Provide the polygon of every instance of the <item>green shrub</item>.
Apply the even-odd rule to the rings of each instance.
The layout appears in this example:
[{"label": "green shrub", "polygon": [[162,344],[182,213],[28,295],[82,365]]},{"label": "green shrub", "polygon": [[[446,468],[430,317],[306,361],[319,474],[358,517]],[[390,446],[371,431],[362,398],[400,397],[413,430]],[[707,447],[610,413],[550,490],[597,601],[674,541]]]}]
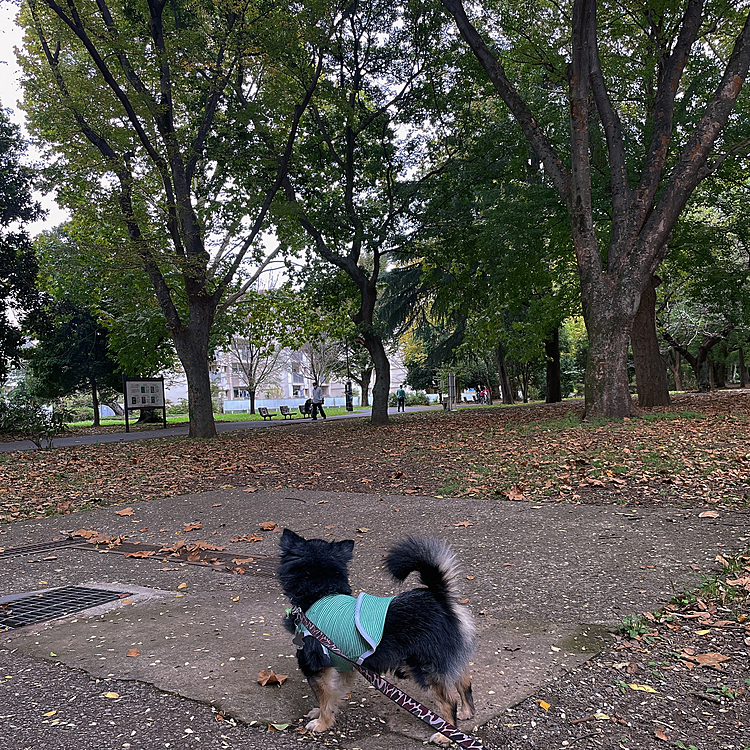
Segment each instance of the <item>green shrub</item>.
[{"label": "green shrub", "polygon": [[93,421],[94,417],[94,409],[91,407],[75,407],[77,408],[69,409],[66,413],[66,417],[67,421],[76,423],[80,422]]},{"label": "green shrub", "polygon": [[412,394],[407,394],[406,401],[406,406],[415,406],[428,405],[431,403],[429,398],[424,391],[418,391]]},{"label": "green shrub", "polygon": [[180,399],[177,404],[171,404],[167,405],[166,411],[168,415],[184,415],[189,413],[189,405],[187,399]]},{"label": "green shrub", "polygon": [[[430,401],[426,393],[422,391],[419,391],[415,393],[407,393],[405,401],[406,406],[430,405]],[[388,403],[390,407],[397,407],[397,398],[395,392],[389,394],[389,398]]]},{"label": "green shrub", "polygon": [[22,437],[31,441],[40,449],[51,449],[54,436],[65,429],[63,415],[50,407],[35,402],[25,395],[12,395],[0,400],[0,432],[17,434]]}]

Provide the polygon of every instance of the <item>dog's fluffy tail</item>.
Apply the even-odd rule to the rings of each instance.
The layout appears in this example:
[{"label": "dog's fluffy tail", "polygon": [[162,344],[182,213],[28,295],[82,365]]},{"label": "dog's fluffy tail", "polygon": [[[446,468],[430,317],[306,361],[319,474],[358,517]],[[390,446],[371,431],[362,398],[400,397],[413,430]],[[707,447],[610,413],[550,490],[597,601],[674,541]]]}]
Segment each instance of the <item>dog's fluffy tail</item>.
[{"label": "dog's fluffy tail", "polygon": [[391,574],[399,581],[403,581],[412,572],[418,572],[422,582],[437,598],[442,600],[447,604],[453,605],[458,602],[459,596],[457,585],[458,569],[456,558],[447,543],[435,539],[410,536],[401,541],[392,548],[386,558],[386,565]]}]

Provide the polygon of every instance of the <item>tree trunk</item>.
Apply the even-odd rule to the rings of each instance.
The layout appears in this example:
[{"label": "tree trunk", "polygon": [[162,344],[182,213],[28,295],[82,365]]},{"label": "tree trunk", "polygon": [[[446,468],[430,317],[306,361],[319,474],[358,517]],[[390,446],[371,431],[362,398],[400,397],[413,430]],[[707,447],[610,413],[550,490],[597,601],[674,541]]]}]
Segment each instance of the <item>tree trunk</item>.
[{"label": "tree trunk", "polygon": [[505,357],[502,345],[498,345],[495,349],[495,361],[498,373],[500,393],[502,403],[507,404],[513,404],[515,402],[510,381],[505,363]]},{"label": "tree trunk", "polygon": [[657,276],[652,275],[641,297],[640,303],[634,320],[631,335],[631,343],[635,368],[639,407],[665,406],[671,404],[665,363],[659,349],[656,326],[656,289],[662,280]]},{"label": "tree trunk", "polygon": [[210,438],[216,436],[211,389],[211,383],[208,362],[208,342],[213,316],[213,309],[204,311],[202,316],[194,304],[191,313],[191,325],[173,333],[177,353],[186,375],[188,388],[189,422],[189,437]]},{"label": "tree trunk", "polygon": [[156,408],[144,408],[139,410],[139,417],[135,424],[153,424],[162,423],[163,419],[161,410]]},{"label": "tree trunk", "polygon": [[679,351],[673,349],[672,352],[674,359],[668,358],[669,367],[672,372],[675,384],[675,390],[679,392],[683,391],[683,387],[681,379],[681,375],[682,357]]},{"label": "tree trunk", "polygon": [[366,407],[370,407],[369,396],[369,391],[373,368],[369,367],[362,370],[359,377],[352,375],[352,379],[360,386],[361,394],[361,406]]},{"label": "tree trunk", "polygon": [[546,403],[557,403],[562,401],[561,378],[560,352],[559,343],[559,328],[555,328],[549,338],[544,342],[546,359]]},{"label": "tree trunk", "polygon": [[249,406],[250,414],[256,414],[255,408],[256,392],[255,390],[249,390]]},{"label": "tree trunk", "polygon": [[390,364],[385,351],[382,340],[378,335],[368,332],[363,332],[362,337],[364,344],[371,356],[375,370],[375,381],[372,392],[371,424],[379,425],[388,423],[388,401],[390,386]]},{"label": "tree trunk", "polygon": [[115,415],[120,416],[124,416],[124,410],[117,401],[111,400],[113,401],[106,401],[105,404],[107,406],[113,411]]},{"label": "tree trunk", "polygon": [[738,347],[739,373],[739,387],[744,389],[746,387],[747,377],[747,371],[745,363],[744,355],[744,351],[743,347]]},{"label": "tree trunk", "polygon": [[585,378],[585,418],[623,418],[636,413],[630,396],[627,372],[627,352],[636,307],[629,295],[624,294],[623,284],[605,278],[589,284],[582,284],[583,313],[589,341],[589,350]]},{"label": "tree trunk", "polygon": [[99,406],[100,404],[98,394],[97,384],[95,378],[91,378],[90,382],[92,394],[92,399],[94,412],[93,417],[93,427],[99,427],[101,423],[100,420],[100,410]]}]

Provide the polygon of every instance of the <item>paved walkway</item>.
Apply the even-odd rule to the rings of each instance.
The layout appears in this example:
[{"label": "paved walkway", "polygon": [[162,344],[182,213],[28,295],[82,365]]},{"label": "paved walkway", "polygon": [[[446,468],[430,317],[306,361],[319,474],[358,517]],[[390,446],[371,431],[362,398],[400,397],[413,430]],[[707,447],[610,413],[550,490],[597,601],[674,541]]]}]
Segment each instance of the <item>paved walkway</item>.
[{"label": "paved walkway", "polygon": [[[165,429],[155,428],[144,431],[132,430],[128,433],[118,432],[70,437],[61,436],[54,439],[53,447],[61,447],[147,440],[181,436],[187,436],[189,427],[188,423],[182,423]],[[302,424],[310,420],[302,418],[292,419],[280,419],[274,418],[270,420],[226,421],[216,421],[217,433],[250,429],[260,429],[273,426]],[[9,452],[21,450],[36,450],[34,443],[28,440],[0,443],[0,452]],[[370,416],[368,411],[361,411],[328,417],[332,421]],[[416,406],[406,408],[406,412],[414,412],[434,410],[441,410],[441,406]],[[388,410],[390,415],[397,414],[395,407]]]},{"label": "paved walkway", "polygon": [[[132,504],[132,514],[118,515],[124,506],[101,508],[68,516],[22,521],[0,528],[0,548],[45,542],[82,527],[148,544],[169,545],[181,539],[223,546],[244,560],[245,574],[235,575],[163,557],[129,558],[113,553],[59,549],[5,559],[0,572],[0,597],[75,583],[109,587],[130,595],[103,613],[81,615],[0,634],[0,711],[6,727],[16,727],[26,746],[87,747],[94,732],[118,731],[110,747],[283,748],[295,746],[298,736],[287,731],[259,734],[248,728],[215,730],[211,710],[221,710],[244,721],[296,726],[313,704],[312,693],[297,669],[290,637],[280,622],[287,604],[272,574],[280,534],[258,526],[269,520],[308,536],[356,540],[352,587],[383,596],[399,590],[382,571],[382,554],[405,533],[433,534],[450,542],[464,566],[463,589],[478,623],[478,648],[473,667],[478,726],[597,651],[606,632],[627,615],[657,608],[712,569],[716,553],[740,549],[750,521],[750,513],[722,511],[718,518],[699,518],[699,509],[624,509],[618,506],[581,506],[298,491],[248,493],[238,488]],[[350,750],[421,749],[429,731],[359,680],[336,731],[323,739]],[[166,693],[178,701],[174,726],[161,723],[146,710],[163,702]],[[290,676],[282,686],[259,686],[256,677],[262,668]],[[74,727],[69,744],[50,742],[64,733],[59,723]],[[31,702],[26,689],[31,674],[42,687]],[[238,541],[254,535],[262,536],[261,542]]]}]

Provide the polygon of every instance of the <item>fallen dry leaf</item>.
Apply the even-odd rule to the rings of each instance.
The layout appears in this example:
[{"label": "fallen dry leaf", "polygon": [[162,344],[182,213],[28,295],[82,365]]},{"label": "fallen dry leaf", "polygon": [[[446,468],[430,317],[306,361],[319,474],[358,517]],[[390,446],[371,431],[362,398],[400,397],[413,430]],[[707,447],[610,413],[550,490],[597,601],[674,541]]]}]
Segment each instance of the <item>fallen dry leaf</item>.
[{"label": "fallen dry leaf", "polygon": [[183,532],[188,532],[193,530],[197,530],[202,528],[202,523],[200,522],[196,522],[194,523],[185,525],[184,529],[183,527]]},{"label": "fallen dry leaf", "polygon": [[262,522],[257,525],[264,530],[271,530],[275,529],[277,525],[275,522],[271,521],[266,521],[268,522]]},{"label": "fallen dry leaf", "polygon": [[140,651],[136,648],[132,648],[127,651],[126,656],[127,657],[136,657],[140,656]]},{"label": "fallen dry leaf", "polygon": [[260,685],[264,686],[270,684],[276,684],[281,685],[288,679],[288,675],[276,675],[273,670],[268,670],[264,669],[259,671],[257,681]]},{"label": "fallen dry leaf", "polygon": [[124,509],[119,511],[115,511],[116,514],[122,516],[129,516],[133,515],[133,509],[130,507],[128,507]]}]

